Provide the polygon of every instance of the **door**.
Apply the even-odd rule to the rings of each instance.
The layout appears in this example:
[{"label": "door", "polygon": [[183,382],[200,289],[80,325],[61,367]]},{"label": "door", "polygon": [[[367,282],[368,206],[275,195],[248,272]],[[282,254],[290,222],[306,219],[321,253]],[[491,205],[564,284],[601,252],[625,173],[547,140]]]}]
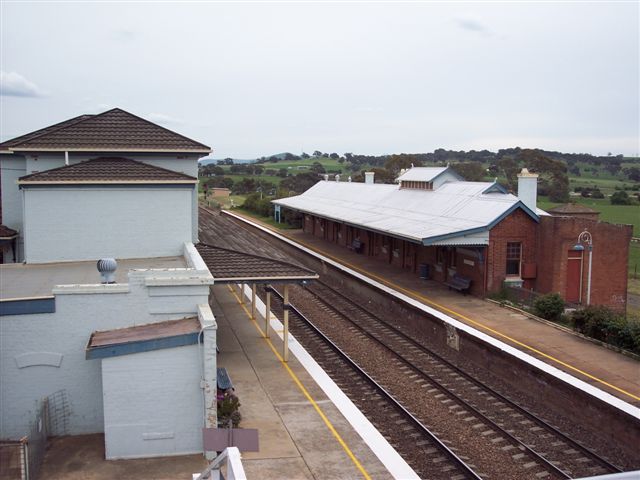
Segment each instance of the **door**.
[{"label": "door", "polygon": [[566,291],[565,299],[569,302],[578,303],[581,301],[582,279],[582,251],[569,250],[568,253],[567,268]]}]

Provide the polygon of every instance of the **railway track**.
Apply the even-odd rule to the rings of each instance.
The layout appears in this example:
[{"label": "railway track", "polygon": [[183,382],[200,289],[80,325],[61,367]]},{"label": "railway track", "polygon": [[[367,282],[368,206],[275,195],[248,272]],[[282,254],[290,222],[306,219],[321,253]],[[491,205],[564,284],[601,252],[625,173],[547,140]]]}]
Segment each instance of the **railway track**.
[{"label": "railway track", "polygon": [[[295,287],[296,307],[292,309],[292,332],[391,442],[422,478],[502,478],[572,478],[620,471],[617,467],[497,392],[478,381],[390,324],[321,282],[316,282],[306,288]],[[393,398],[394,406],[370,401],[373,390]],[[352,364],[349,371],[335,366],[338,357],[346,357]],[[441,439],[417,440],[421,428]],[[354,373],[360,368],[356,362],[368,372]],[[274,307],[281,309],[281,299]],[[441,464],[450,470],[438,469]],[[458,468],[453,476],[452,468]]]}]

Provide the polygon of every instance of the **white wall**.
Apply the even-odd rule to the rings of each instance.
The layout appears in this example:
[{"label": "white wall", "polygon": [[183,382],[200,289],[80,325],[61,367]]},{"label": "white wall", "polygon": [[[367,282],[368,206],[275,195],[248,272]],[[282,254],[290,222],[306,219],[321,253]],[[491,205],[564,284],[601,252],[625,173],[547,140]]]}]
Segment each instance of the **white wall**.
[{"label": "white wall", "polygon": [[[69,152],[69,163],[72,164],[91,159],[102,157],[121,157],[150,164],[156,166],[183,173],[197,178],[198,168],[198,159],[204,155],[198,154],[151,154],[119,152],[103,152],[83,153]],[[35,152],[30,154],[26,154],[26,168],[27,174],[44,171],[49,169],[61,167],[65,165],[64,152]]]},{"label": "white wall", "polygon": [[32,263],[98,259],[103,257],[134,258],[173,256],[181,254],[184,242],[192,242],[194,229],[193,198],[195,186],[189,188],[167,187],[117,187],[112,188],[94,187],[83,188],[54,186],[45,188],[23,188],[24,198],[25,220],[23,231],[25,239],[25,262]]},{"label": "white wall", "polygon": [[[24,157],[16,155],[0,154],[2,218],[2,224],[3,224],[22,233],[23,221],[23,216],[22,199],[16,183],[18,178],[26,174],[26,161]],[[17,243],[17,261],[22,260],[22,241],[20,236]],[[12,261],[12,255],[7,255],[4,261],[8,263]]]},{"label": "white wall", "polygon": [[104,404],[104,425],[106,458],[111,459],[199,453],[203,451],[202,437],[203,419],[203,390],[199,387],[202,371],[201,353],[198,344],[102,359],[102,380]]},{"label": "white wall", "polygon": [[[131,271],[128,284],[59,287],[54,289],[56,313],[0,316],[0,377],[2,384],[0,391],[0,438],[18,438],[25,434],[28,424],[34,418],[36,402],[59,390],[65,390],[70,404],[69,435],[103,432],[103,400],[101,378],[101,360],[85,360],[85,350],[92,331],[119,328],[199,315],[199,306],[208,304],[209,287],[212,279],[207,270],[172,269]],[[39,365],[25,366],[25,355],[41,362],[42,358],[61,359],[58,365]],[[196,259],[196,265],[203,265],[201,259]]]}]

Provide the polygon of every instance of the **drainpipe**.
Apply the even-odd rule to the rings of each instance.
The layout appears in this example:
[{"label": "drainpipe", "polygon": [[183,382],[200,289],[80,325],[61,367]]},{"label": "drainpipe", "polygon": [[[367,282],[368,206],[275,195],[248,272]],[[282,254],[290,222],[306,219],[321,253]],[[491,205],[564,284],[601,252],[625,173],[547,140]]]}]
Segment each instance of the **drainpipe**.
[{"label": "drainpipe", "polygon": [[69,165],[69,152],[67,151],[64,152],[65,160],[65,165]]}]

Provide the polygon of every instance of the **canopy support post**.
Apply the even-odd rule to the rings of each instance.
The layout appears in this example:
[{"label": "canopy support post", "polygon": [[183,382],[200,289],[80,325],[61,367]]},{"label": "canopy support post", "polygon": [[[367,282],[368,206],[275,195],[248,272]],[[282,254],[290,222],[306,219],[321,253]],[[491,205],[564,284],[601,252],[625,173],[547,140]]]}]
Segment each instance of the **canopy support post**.
[{"label": "canopy support post", "polygon": [[284,320],[283,343],[283,358],[284,362],[288,362],[289,354],[288,338],[289,322],[289,291],[288,286],[286,283],[284,286],[284,315],[283,313]]},{"label": "canopy support post", "polygon": [[264,334],[265,338],[269,338],[270,313],[271,301],[271,287],[267,285],[266,294],[266,304],[265,323],[265,327]]},{"label": "canopy support post", "polygon": [[254,282],[252,285],[252,296],[251,313],[251,317],[254,321],[255,320],[256,316],[256,285]]}]

